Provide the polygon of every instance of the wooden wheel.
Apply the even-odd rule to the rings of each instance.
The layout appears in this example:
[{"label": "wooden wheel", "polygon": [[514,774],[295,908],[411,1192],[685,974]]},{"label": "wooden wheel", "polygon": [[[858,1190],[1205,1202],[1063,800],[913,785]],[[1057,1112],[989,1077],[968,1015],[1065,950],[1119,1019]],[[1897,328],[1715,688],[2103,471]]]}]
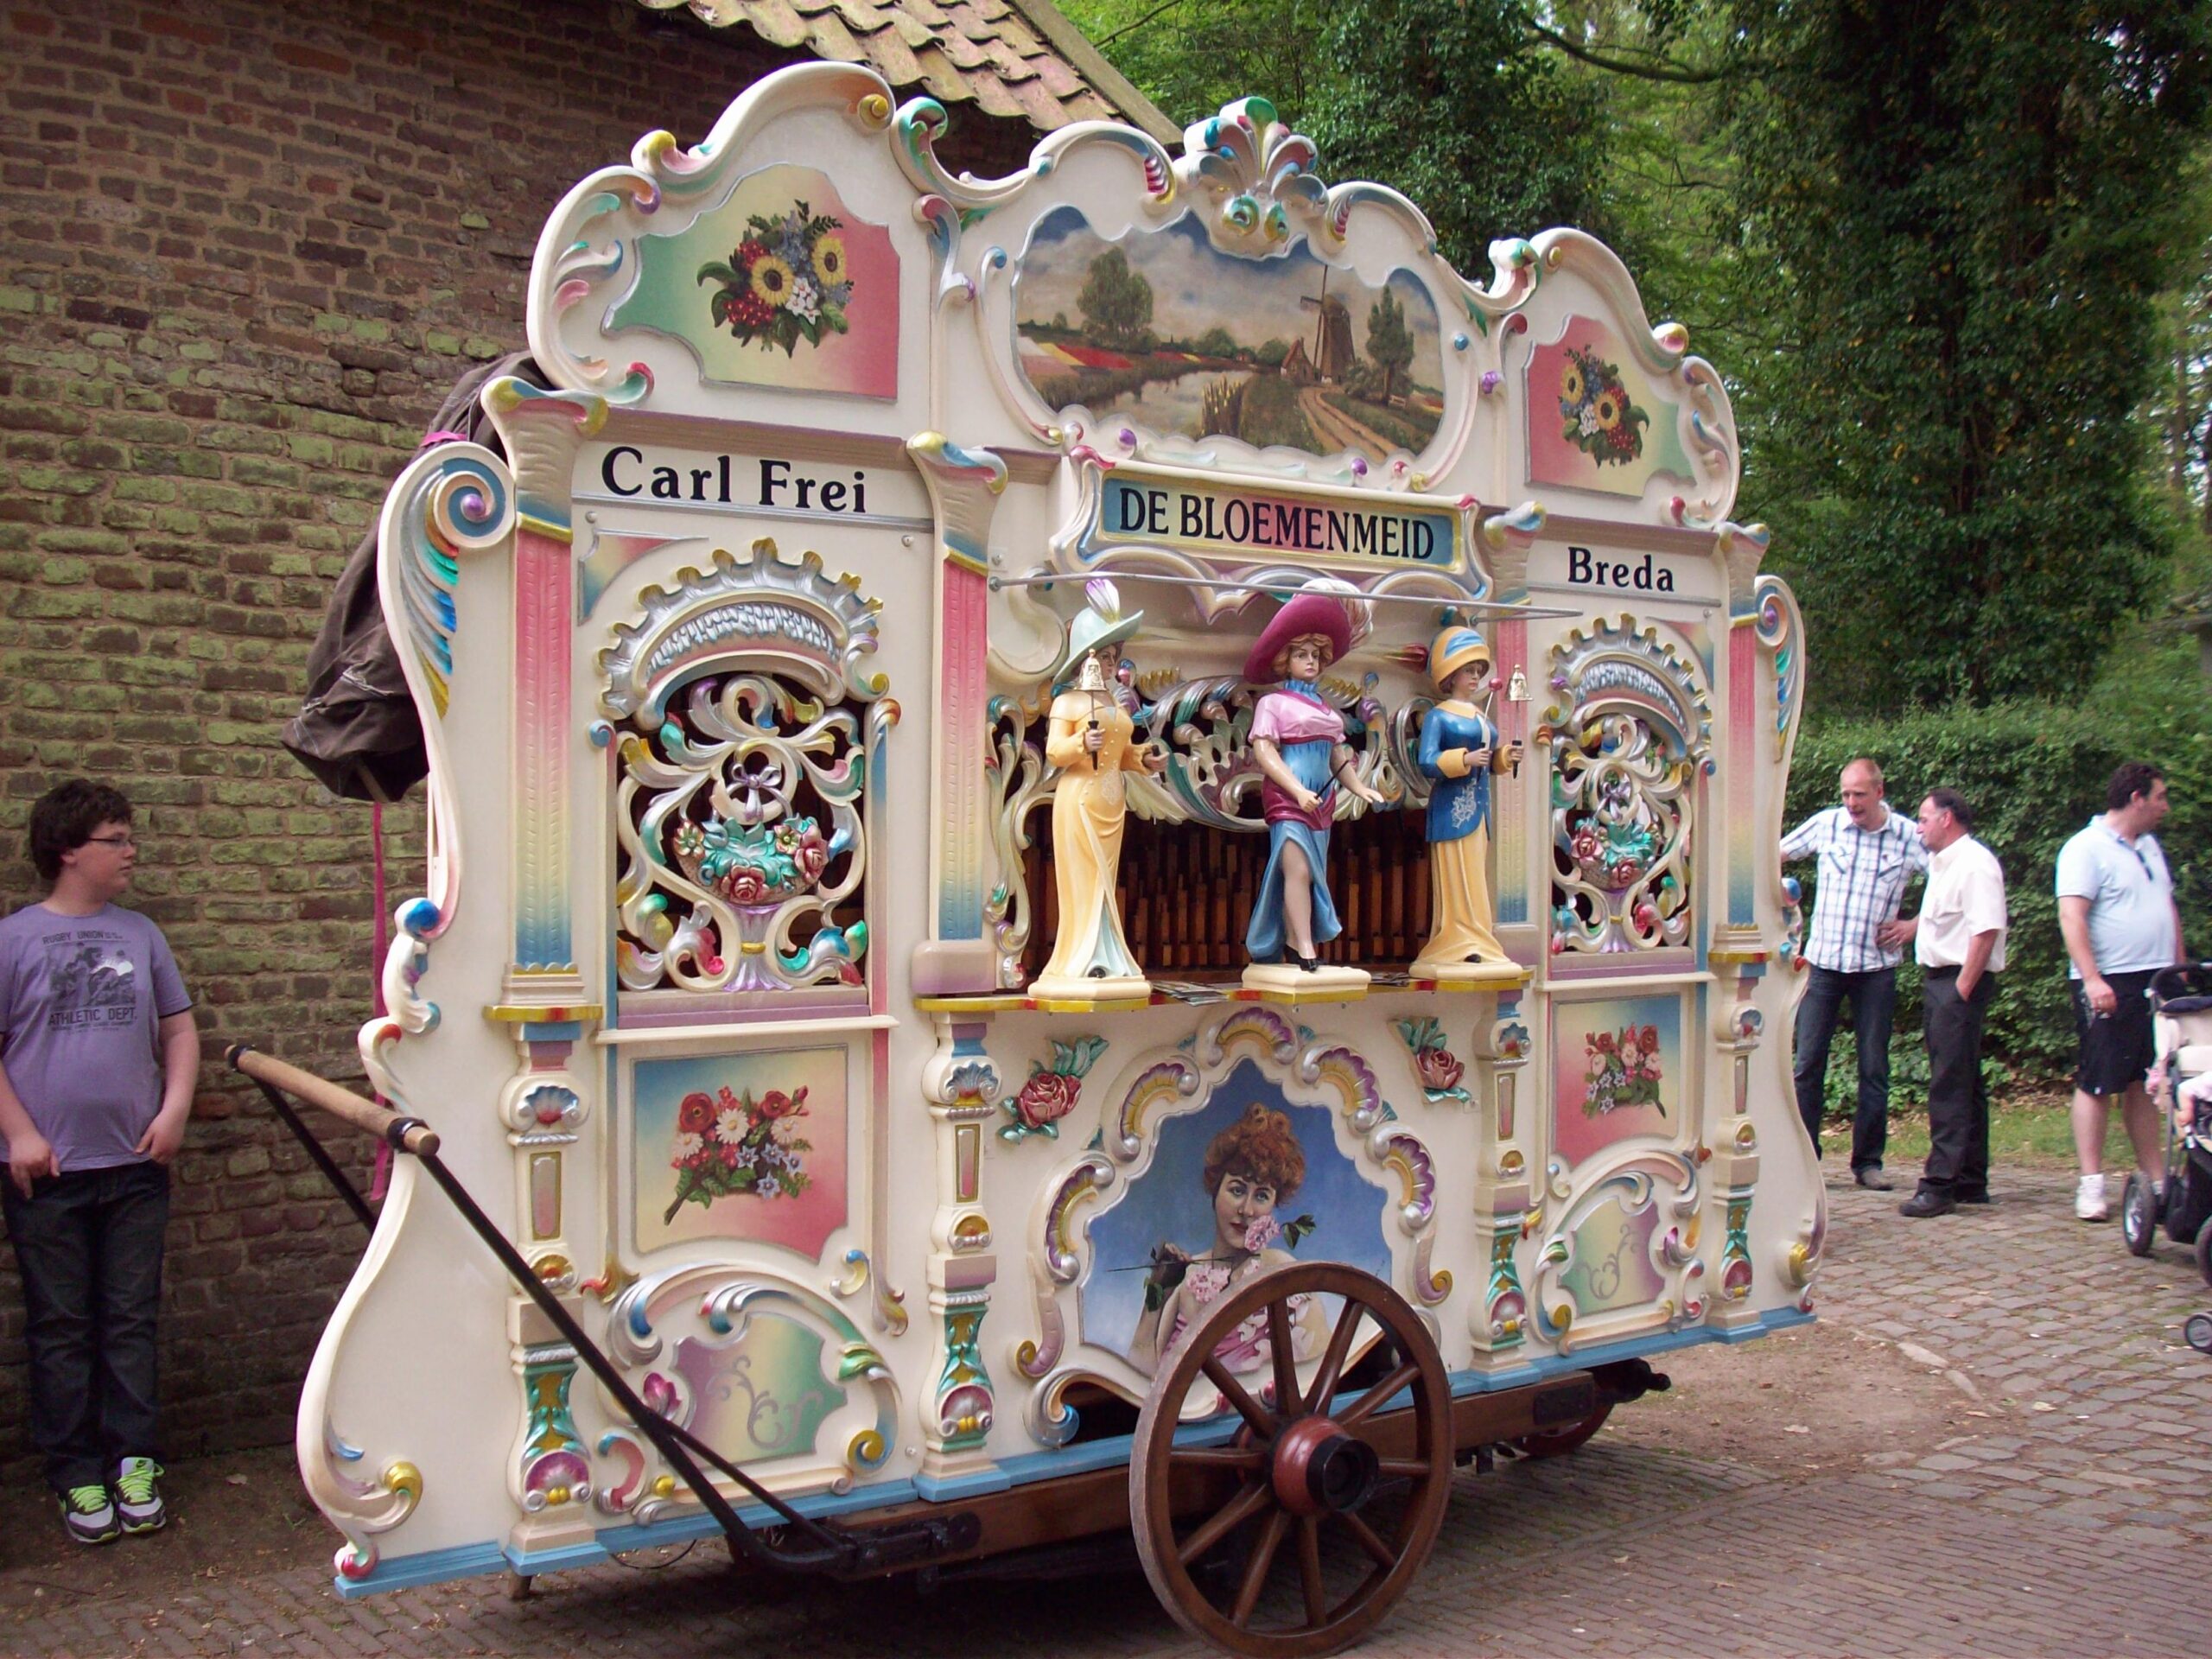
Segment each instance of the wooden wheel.
[{"label": "wooden wheel", "polygon": [[[1426,1560],[1443,1522],[1454,1461],[1448,1382],[1434,1344],[1408,1303],[1374,1276],[1337,1263],[1289,1263],[1236,1285],[1164,1357],[1135,1430],[1130,1474],[1134,1534],[1145,1573],[1161,1603],[1181,1626],[1230,1652],[1263,1659],[1333,1654],[1357,1641],[1382,1619]],[[1339,1296],[1344,1302],[1309,1383],[1299,1385],[1293,1332],[1306,1297]],[[1194,1386],[1217,1394],[1243,1421],[1230,1440],[1178,1445],[1179,1417]],[[1255,1316],[1265,1336],[1264,1372],[1239,1379],[1218,1351]],[[1298,1567],[1295,1610],[1262,1606],[1271,1567],[1287,1542]],[[1384,1370],[1370,1388],[1339,1395],[1338,1384],[1357,1345],[1376,1344]],[[1383,1486],[1402,1483],[1405,1496],[1396,1517],[1375,1525],[1362,1512]],[[1211,1591],[1194,1571],[1224,1545],[1236,1556]],[[1409,1389],[1411,1409],[1377,1422],[1377,1413]],[[1207,1499],[1192,1512],[1193,1493]]]},{"label": "wooden wheel", "polygon": [[1560,1428],[1540,1431],[1519,1438],[1512,1443],[1524,1457],[1537,1459],[1561,1456],[1573,1452],[1597,1433],[1605,1425],[1614,1407],[1608,1401],[1580,1421]]}]

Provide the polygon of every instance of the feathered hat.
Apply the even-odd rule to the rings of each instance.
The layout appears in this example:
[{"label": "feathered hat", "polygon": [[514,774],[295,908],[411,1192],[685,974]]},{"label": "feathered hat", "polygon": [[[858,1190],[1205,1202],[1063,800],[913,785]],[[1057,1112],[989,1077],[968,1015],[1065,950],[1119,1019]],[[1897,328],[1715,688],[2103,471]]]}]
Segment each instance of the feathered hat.
[{"label": "feathered hat", "polygon": [[1353,617],[1341,594],[1308,589],[1288,600],[1268,623],[1248,654],[1244,667],[1245,680],[1258,684],[1271,683],[1276,677],[1273,665],[1275,658],[1292,641],[1305,635],[1316,634],[1328,638],[1332,647],[1331,662],[1341,659],[1351,649],[1354,631]]},{"label": "feathered hat", "polygon": [[1116,584],[1104,578],[1094,578],[1084,585],[1088,605],[1070,624],[1068,645],[1052,677],[1057,682],[1075,674],[1086,656],[1103,646],[1120,643],[1132,638],[1141,627],[1143,612],[1122,613]]}]

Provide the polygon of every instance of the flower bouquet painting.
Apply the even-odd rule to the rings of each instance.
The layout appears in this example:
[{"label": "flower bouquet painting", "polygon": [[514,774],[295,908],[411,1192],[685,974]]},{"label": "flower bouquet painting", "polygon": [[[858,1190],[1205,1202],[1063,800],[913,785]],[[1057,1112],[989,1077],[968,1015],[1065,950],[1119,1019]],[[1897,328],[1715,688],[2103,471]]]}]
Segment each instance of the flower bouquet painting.
[{"label": "flower bouquet painting", "polygon": [[847,312],[855,289],[842,236],[842,220],[832,214],[816,213],[801,199],[779,216],[755,214],[747,219],[745,235],[726,260],[701,264],[695,280],[719,284],[708,301],[713,322],[743,344],[760,344],[765,351],[780,346],[789,358],[801,340],[817,347],[825,334],[849,331]]},{"label": "flower bouquet painting", "polygon": [[1660,1090],[1662,1083],[1659,1033],[1656,1025],[1647,1024],[1586,1033],[1584,1039],[1586,1053],[1584,1114],[1599,1117],[1624,1109],[1649,1106],[1665,1115]]},{"label": "flower bouquet painting", "polygon": [[662,1220],[671,1222],[686,1202],[709,1207],[716,1199],[747,1192],[765,1198],[799,1196],[811,1184],[802,1160],[813,1147],[796,1133],[796,1119],[806,1115],[806,1087],[789,1094],[772,1089],[757,1099],[723,1086],[713,1096],[698,1090],[686,1096],[680,1105],[671,1162],[677,1175],[677,1192]]},{"label": "flower bouquet painting", "polygon": [[847,1050],[831,1047],[640,1059],[631,1086],[632,1211],[637,1248],[643,1253],[694,1241],[740,1239],[783,1246],[812,1257],[848,1217],[849,1108]]},{"label": "flower bouquet painting", "polygon": [[663,201],[652,229],[637,237],[634,278],[607,314],[606,334],[640,331],[683,343],[707,384],[756,385],[882,398],[897,397],[899,371],[900,262],[887,226],[872,223],[849,207],[829,176],[810,167],[779,162],[742,176],[721,201],[685,219],[683,203]]},{"label": "flower bouquet painting", "polygon": [[1570,346],[1560,373],[1558,402],[1563,423],[1562,437],[1602,467],[1609,463],[1626,464],[1640,457],[1644,442],[1641,428],[1649,423],[1650,416],[1633,404],[1617,365],[1604,360],[1595,350]]},{"label": "flower bouquet painting", "polygon": [[1551,1033],[1552,1128],[1554,1148],[1570,1169],[1624,1141],[1646,1136],[1676,1138],[1687,1126],[1678,1106],[1691,1069],[1684,1045],[1685,1011],[1679,995],[1655,994],[1573,1003],[1554,1020]]}]

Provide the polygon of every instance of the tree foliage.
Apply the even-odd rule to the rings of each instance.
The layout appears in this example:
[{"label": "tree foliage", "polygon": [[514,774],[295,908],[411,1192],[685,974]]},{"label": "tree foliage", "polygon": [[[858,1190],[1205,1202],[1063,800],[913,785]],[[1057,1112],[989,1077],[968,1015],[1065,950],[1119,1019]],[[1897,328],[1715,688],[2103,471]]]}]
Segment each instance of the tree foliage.
[{"label": "tree foliage", "polygon": [[1740,169],[1735,196],[1750,262],[1778,324],[1773,355],[1738,367],[1759,391],[1745,412],[1757,463],[1748,505],[1785,524],[1781,563],[1798,575],[1817,652],[1815,689],[1828,705],[1870,709],[2058,694],[2090,678],[2116,622],[2158,596],[2172,551],[2172,517],[2152,486],[2135,411],[2158,383],[2161,293],[2173,284],[2190,251],[2183,181],[2205,124],[2208,45],[2203,9],[2145,3],[2088,10],[2062,0],[1734,0],[1734,43],[1745,67],[1726,111]]},{"label": "tree foliage", "polygon": [[1153,319],[1154,296],[1147,278],[1130,269],[1125,252],[1116,247],[1092,259],[1077,302],[1093,336],[1112,345],[1134,346],[1141,340]]},{"label": "tree foliage", "polygon": [[1382,399],[1388,403],[1395,391],[1397,376],[1409,367],[1414,354],[1414,340],[1407,323],[1403,304],[1385,286],[1370,308],[1367,321],[1367,346],[1369,358],[1383,376]]}]

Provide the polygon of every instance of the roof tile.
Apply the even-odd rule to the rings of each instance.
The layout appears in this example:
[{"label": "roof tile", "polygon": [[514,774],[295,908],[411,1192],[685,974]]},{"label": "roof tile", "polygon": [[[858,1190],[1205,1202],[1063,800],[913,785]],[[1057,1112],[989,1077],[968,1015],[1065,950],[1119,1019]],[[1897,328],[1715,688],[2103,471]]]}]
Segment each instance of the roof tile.
[{"label": "roof tile", "polygon": [[990,62],[988,54],[979,43],[957,29],[948,28],[937,30],[936,41],[952,63],[964,73],[988,67]]},{"label": "roof tile", "polygon": [[863,62],[867,55],[835,12],[825,12],[812,17],[809,32],[809,49],[825,60],[837,62]]},{"label": "roof tile", "polygon": [[976,70],[969,73],[965,78],[973,92],[976,107],[987,115],[1027,118],[1030,111],[993,73],[988,70]]},{"label": "roof tile", "polygon": [[973,0],[959,0],[957,3],[946,9],[951,22],[967,37],[980,43],[995,38],[997,33],[996,25]]},{"label": "roof tile", "polygon": [[798,47],[809,37],[806,22],[786,0],[745,0],[741,10],[747,22],[766,40],[777,46],[785,48]]},{"label": "roof tile", "polygon": [[894,86],[906,86],[921,79],[922,67],[899,30],[887,26],[859,38],[859,43],[870,65]]},{"label": "roof tile", "polygon": [[972,102],[980,111],[1000,118],[1017,118],[1046,132],[1080,120],[1121,118],[1128,115],[1099,90],[1096,75],[1135,101],[1140,124],[1156,130],[1162,120],[1049,5],[1024,9],[1028,0],[637,0],[651,10],[686,9],[714,28],[742,22],[775,47],[803,48],[828,60],[868,63],[896,89],[919,91],[946,103]]},{"label": "roof tile", "polygon": [[998,77],[1008,85],[1034,79],[1038,72],[1020,56],[1003,41],[995,40],[986,44],[985,50]]},{"label": "roof tile", "polygon": [[915,55],[921,70],[920,85],[930,96],[947,103],[967,101],[974,95],[966,80],[940,48],[933,44],[918,51]]},{"label": "roof tile", "polygon": [[1043,52],[1025,60],[1042,85],[1056,99],[1065,99],[1088,89],[1086,84],[1065,60],[1051,52]]}]

